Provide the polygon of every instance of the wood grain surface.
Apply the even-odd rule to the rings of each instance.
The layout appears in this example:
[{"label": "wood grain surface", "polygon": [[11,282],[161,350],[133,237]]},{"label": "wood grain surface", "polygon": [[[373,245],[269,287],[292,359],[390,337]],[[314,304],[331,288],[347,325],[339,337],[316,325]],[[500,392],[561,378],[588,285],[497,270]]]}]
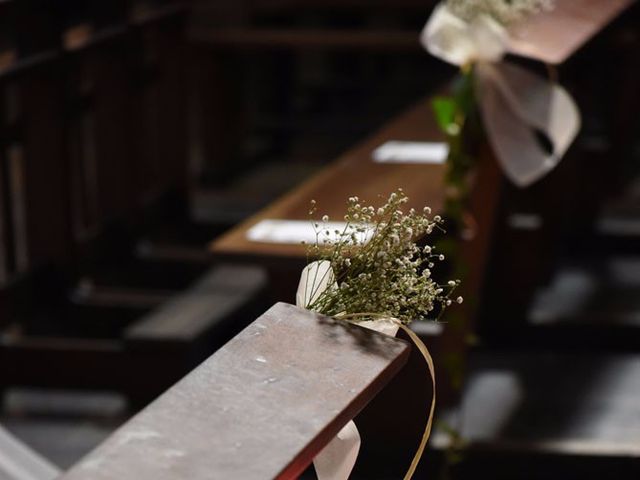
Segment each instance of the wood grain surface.
[{"label": "wood grain surface", "polygon": [[202,364],[121,428],[61,478],[67,480],[134,479],[138,480],[213,479],[294,479],[309,465],[317,452],[352,418],[358,413],[401,368],[408,358],[410,348],[404,341],[307,311],[287,304],[280,303],[275,305]]},{"label": "wood grain surface", "polygon": [[[316,175],[213,242],[210,247],[211,252],[222,257],[233,257],[263,262],[286,258],[303,259],[306,252],[302,246],[253,242],[246,239],[246,231],[262,219],[306,219],[310,199],[316,199],[319,207],[318,215],[327,214],[333,219],[339,220],[344,216],[346,198],[356,195],[368,202],[376,202],[380,196],[385,197],[398,187],[402,187],[411,199],[412,206],[419,207],[427,205],[437,211],[441,209],[444,198],[443,176],[445,169],[443,165],[416,165],[376,164],[371,159],[371,152],[387,140],[442,141],[443,135],[436,126],[428,99],[426,98],[413,107],[394,118],[377,132],[330,164]],[[536,15],[519,25],[513,32],[512,52],[518,55],[532,56],[551,63],[561,63],[600,31],[617,15],[631,4],[634,0],[558,0],[554,10]]]},{"label": "wood grain surface", "polygon": [[514,54],[537,59],[548,63],[559,64],[565,61],[606,26],[611,21],[625,9],[635,0],[556,0],[554,9],[531,17],[511,31],[510,51]]},{"label": "wood grain surface", "polygon": [[312,199],[316,200],[318,206],[317,219],[326,213],[333,220],[341,221],[346,212],[346,200],[355,194],[365,202],[375,204],[383,203],[391,192],[402,187],[410,199],[409,207],[421,208],[429,205],[435,212],[442,209],[444,198],[443,177],[446,168],[441,164],[383,164],[374,162],[371,157],[372,151],[383,143],[390,140],[415,141],[444,141],[444,136],[438,129],[435,123],[429,100],[425,98],[416,105],[394,118],[376,133],[344,154],[317,174],[214,241],[210,246],[211,252],[220,257],[246,259],[262,262],[271,259],[304,259],[306,251],[303,245],[267,243],[249,241],[246,237],[247,230],[263,219],[309,219],[308,210]]}]

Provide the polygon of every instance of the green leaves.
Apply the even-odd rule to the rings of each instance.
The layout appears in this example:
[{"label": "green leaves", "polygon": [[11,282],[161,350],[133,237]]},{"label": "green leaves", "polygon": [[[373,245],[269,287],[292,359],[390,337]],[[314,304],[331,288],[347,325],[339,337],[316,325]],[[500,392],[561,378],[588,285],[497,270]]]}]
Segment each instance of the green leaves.
[{"label": "green leaves", "polygon": [[432,101],[432,106],[438,126],[443,132],[449,134],[451,133],[450,128],[454,124],[456,112],[458,108],[454,97],[444,96],[437,96]]},{"label": "green leaves", "polygon": [[476,102],[474,84],[474,70],[471,69],[467,71],[463,71],[453,83],[453,88],[454,100],[457,108],[460,113],[466,116],[469,114],[474,107]]},{"label": "green leaves", "polygon": [[475,107],[475,98],[473,84],[473,69],[468,72],[462,72],[452,86],[452,95],[448,96],[437,96],[432,101],[432,106],[437,124],[444,133],[450,136],[458,136],[464,127],[465,121],[469,114]]}]

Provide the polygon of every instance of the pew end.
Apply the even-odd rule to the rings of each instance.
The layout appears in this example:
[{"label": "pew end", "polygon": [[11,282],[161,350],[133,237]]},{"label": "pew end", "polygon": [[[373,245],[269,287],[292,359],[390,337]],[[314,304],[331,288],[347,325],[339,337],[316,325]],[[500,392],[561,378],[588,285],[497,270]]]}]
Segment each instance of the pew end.
[{"label": "pew end", "polygon": [[282,303],[277,303],[224,346],[124,425],[102,444],[60,478],[66,480],[121,478],[162,479],[189,478],[193,480],[209,478],[276,479],[297,478],[310,464],[315,456],[344,425],[357,414],[401,369],[409,357],[410,346],[404,341]]}]

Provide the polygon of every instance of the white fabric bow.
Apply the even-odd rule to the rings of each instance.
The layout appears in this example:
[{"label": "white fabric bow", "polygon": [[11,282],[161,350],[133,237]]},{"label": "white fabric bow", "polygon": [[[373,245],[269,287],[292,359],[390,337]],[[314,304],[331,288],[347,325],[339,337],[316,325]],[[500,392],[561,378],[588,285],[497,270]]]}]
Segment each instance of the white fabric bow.
[{"label": "white fabric bow", "polygon": [[[440,3],[435,9],[420,36],[421,44],[433,55],[451,64],[462,66],[474,63],[478,102],[487,135],[505,174],[518,186],[525,187],[537,181],[557,165],[577,134],[580,127],[580,117],[578,109],[570,96],[562,87],[517,66],[500,62],[509,49],[509,34],[505,28],[488,15],[480,15],[470,22],[466,22],[449,11],[445,4]],[[547,152],[541,145],[536,134],[546,136],[551,148]]]},{"label": "white fabric bow", "polygon": [[[360,435],[354,422],[350,420],[313,460],[318,480],[347,480],[355,464],[359,451],[361,443]],[[325,290],[338,287],[331,264],[328,260],[312,262],[303,269],[296,297],[297,306],[305,308],[319,298]],[[395,337],[399,328],[397,323],[390,320],[360,321],[358,325]]]}]

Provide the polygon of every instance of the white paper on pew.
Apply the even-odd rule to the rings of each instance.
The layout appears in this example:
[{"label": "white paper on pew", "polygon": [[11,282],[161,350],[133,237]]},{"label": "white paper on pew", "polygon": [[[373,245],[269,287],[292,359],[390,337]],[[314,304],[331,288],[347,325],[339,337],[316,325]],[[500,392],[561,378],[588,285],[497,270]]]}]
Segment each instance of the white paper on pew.
[{"label": "white paper on pew", "polygon": [[[288,244],[299,244],[304,241],[309,244],[315,243],[317,238],[319,243],[325,243],[339,239],[341,234],[347,227],[347,223],[343,222],[317,222],[319,234],[317,237],[312,221],[306,220],[264,219],[257,223],[248,230],[246,235],[248,240],[258,242]],[[355,232],[355,226],[348,226],[355,233],[358,243],[366,243],[370,238],[373,232]]]},{"label": "white paper on pew", "polygon": [[449,145],[443,142],[420,142],[398,141],[387,141],[372,152],[372,157],[375,162],[380,163],[396,163],[419,164],[441,164],[445,162],[449,152]]}]

